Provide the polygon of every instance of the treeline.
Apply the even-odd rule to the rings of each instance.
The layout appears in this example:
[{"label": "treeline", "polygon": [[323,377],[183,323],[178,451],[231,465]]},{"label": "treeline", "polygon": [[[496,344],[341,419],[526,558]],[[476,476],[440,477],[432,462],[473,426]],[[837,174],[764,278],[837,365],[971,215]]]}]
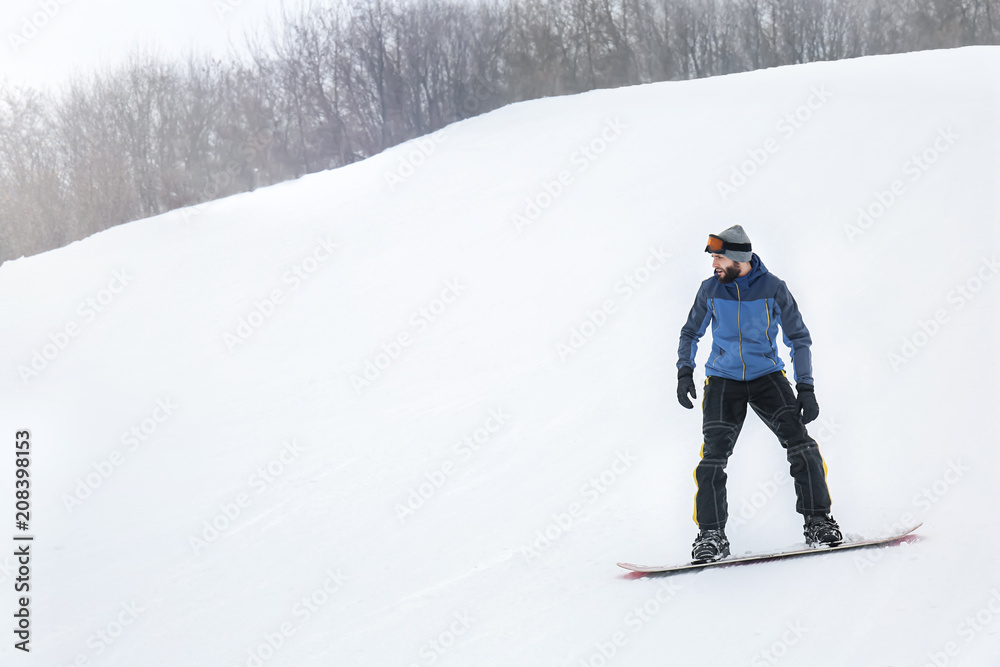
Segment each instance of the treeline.
[{"label": "treeline", "polygon": [[247,50],[227,60],[194,57],[181,64],[138,52],[119,68],[86,76],[55,92],[6,87],[0,94],[0,260],[38,253],[118,224],[357,161],[449,123],[517,101],[639,83],[711,76],[780,65],[936,48],[1000,43],[1000,0],[516,0],[473,3],[460,0],[363,0],[351,6],[320,3],[296,15],[285,15],[247,39]]}]

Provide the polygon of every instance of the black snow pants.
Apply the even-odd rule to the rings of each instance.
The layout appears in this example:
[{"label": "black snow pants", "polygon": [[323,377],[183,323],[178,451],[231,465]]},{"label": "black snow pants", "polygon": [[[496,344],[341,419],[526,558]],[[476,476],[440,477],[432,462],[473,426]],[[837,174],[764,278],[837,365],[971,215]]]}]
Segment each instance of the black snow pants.
[{"label": "black snow pants", "polygon": [[727,475],[725,470],[746,417],[748,404],[777,437],[786,454],[797,500],[796,511],[803,515],[825,514],[830,511],[831,501],[826,481],[826,467],[815,440],[809,436],[802,422],[796,399],[789,382],[781,370],[750,381],[740,381],[714,376],[707,378],[703,396],[703,443],[700,461],[694,473],[697,486],[694,518],[700,529],[719,529],[725,527],[728,517],[728,507],[726,487]]}]

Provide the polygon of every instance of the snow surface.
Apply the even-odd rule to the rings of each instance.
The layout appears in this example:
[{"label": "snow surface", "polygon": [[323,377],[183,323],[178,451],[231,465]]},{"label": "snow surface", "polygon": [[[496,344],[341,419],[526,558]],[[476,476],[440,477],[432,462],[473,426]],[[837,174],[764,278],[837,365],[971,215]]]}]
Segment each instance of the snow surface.
[{"label": "snow surface", "polygon": [[[775,665],[988,665],[1000,655],[1000,588],[997,463],[997,231],[1000,176],[1000,49],[985,47],[806,65],[696,81],[648,85],[517,104],[452,126],[349,167],[112,229],[62,249],[6,263],[1,269],[3,483],[11,546],[0,551],[0,606],[9,626],[0,653],[2,665],[200,666]],[[848,533],[872,537],[921,520],[920,539],[906,546],[656,578],[633,578],[614,563],[684,561],[696,530],[691,515],[701,416],[675,403],[677,336],[700,281],[711,273],[703,239],[736,222],[744,225],[768,268],[787,281],[811,330],[821,420],[811,426],[828,462],[835,515]],[[802,533],[781,449],[758,419],[750,415],[729,468],[732,548],[740,553],[796,544]],[[22,428],[31,431],[31,654],[15,650],[14,440]]]}]

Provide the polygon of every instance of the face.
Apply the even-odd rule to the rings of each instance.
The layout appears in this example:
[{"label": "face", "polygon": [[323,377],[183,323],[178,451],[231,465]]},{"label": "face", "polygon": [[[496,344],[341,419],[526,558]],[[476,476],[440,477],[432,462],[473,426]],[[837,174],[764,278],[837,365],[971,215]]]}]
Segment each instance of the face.
[{"label": "face", "polygon": [[719,281],[724,284],[733,282],[740,274],[741,269],[739,263],[725,257],[719,254],[712,254],[712,265],[716,276]]}]

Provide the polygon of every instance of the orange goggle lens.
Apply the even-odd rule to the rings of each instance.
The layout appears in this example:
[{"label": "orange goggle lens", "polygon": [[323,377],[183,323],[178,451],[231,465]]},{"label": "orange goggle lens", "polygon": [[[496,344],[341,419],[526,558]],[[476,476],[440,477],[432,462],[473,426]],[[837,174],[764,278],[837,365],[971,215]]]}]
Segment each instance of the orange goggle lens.
[{"label": "orange goggle lens", "polygon": [[715,235],[710,235],[708,241],[705,251],[712,254],[722,254],[726,250],[730,250],[740,252],[752,252],[752,247],[750,243],[737,243],[729,242]]},{"label": "orange goggle lens", "polygon": [[709,235],[708,242],[705,251],[714,254],[721,254],[724,248],[724,240],[714,235]]}]

